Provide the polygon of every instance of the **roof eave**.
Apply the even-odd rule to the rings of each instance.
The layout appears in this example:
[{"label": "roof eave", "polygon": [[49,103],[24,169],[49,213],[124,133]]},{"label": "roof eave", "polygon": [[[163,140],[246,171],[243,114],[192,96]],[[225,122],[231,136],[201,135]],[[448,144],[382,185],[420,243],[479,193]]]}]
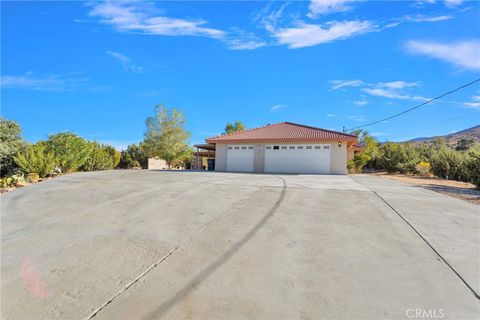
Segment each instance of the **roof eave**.
[{"label": "roof eave", "polygon": [[270,143],[279,142],[277,143],[286,142],[312,142],[343,141],[356,142],[358,138],[354,136],[350,137],[323,138],[282,138],[260,139],[217,139],[219,140],[213,139],[206,139],[205,141],[210,144],[225,143]]}]

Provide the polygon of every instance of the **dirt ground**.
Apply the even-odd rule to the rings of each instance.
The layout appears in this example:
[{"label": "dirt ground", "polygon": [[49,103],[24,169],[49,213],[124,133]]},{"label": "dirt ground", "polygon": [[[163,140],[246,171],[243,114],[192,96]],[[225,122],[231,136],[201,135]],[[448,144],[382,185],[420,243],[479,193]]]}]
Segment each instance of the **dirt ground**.
[{"label": "dirt ground", "polygon": [[443,179],[432,177],[426,177],[412,176],[397,174],[375,173],[371,175],[379,176],[413,185],[419,186],[437,192],[473,203],[480,205],[480,190],[476,188],[474,184],[463,182]]}]

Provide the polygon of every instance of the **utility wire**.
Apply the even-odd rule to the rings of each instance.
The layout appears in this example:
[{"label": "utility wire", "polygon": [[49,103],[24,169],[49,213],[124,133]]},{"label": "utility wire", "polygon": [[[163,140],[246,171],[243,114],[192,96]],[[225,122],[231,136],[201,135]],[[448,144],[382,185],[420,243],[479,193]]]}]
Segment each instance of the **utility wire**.
[{"label": "utility wire", "polygon": [[396,114],[383,119],[379,120],[366,124],[346,129],[344,128],[343,132],[347,131],[350,131],[356,129],[361,128],[382,122],[386,121],[399,116],[426,105],[434,101],[444,97],[476,83],[480,81],[480,78],[479,78],[475,80],[456,88],[440,95],[420,104],[408,109]]}]

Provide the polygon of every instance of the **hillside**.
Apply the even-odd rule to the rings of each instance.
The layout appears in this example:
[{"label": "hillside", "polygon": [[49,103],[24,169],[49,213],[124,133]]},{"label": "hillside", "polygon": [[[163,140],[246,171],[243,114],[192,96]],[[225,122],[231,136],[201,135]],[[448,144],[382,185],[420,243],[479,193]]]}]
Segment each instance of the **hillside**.
[{"label": "hillside", "polygon": [[445,139],[448,145],[456,145],[457,141],[462,138],[469,139],[473,139],[476,143],[480,143],[480,125],[450,134],[442,136],[428,137],[421,137],[413,139],[405,142],[420,144],[421,143],[431,143],[435,139],[440,137]]}]

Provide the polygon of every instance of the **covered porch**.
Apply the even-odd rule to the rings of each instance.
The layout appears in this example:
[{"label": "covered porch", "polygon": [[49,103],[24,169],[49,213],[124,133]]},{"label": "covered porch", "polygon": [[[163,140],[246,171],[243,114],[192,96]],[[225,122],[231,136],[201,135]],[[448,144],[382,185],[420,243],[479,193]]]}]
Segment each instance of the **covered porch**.
[{"label": "covered porch", "polygon": [[193,146],[196,150],[195,149],[192,169],[197,170],[206,170],[213,171],[215,168],[215,144],[198,144]]}]

